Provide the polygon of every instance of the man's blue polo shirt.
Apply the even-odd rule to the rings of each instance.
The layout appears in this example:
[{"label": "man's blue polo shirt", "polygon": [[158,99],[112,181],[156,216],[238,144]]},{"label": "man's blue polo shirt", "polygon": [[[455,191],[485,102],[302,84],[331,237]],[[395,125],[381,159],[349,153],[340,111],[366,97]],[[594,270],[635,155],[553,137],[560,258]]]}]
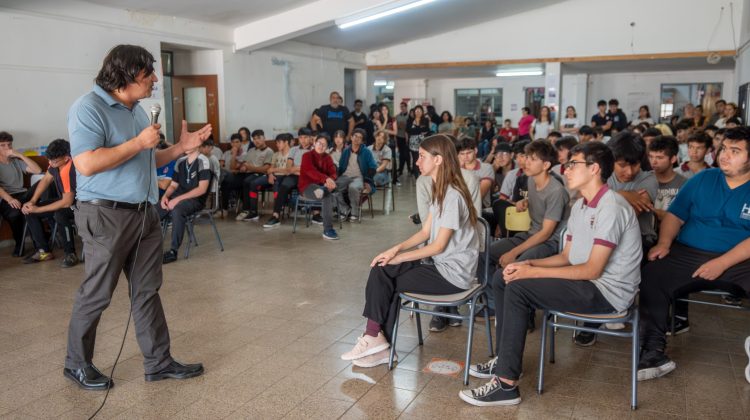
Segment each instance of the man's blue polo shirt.
[{"label": "man's blue polo shirt", "polygon": [[681,243],[690,247],[714,253],[725,253],[750,236],[750,181],[731,190],[727,184],[725,176],[721,170],[717,168],[702,170],[685,183],[669,207],[668,211],[676,216],[684,222],[677,239]]},{"label": "man's blue polo shirt", "polygon": [[[96,84],[92,91],[78,99],[72,106],[68,114],[68,126],[72,157],[102,147],[115,147],[135,137],[151,123],[145,110],[136,102],[130,110],[112,97]],[[83,176],[77,170],[77,199],[83,201],[95,199],[104,199],[132,203],[142,202],[147,199],[154,205],[158,200],[158,193],[155,160],[150,150],[145,149],[118,167],[90,176]]]}]

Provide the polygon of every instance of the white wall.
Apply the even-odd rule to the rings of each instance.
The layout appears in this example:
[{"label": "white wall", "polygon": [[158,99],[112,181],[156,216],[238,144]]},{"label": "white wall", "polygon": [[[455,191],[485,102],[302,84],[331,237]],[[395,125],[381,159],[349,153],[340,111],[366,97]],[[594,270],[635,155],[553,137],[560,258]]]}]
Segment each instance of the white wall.
[{"label": "white wall", "polygon": [[654,118],[658,117],[661,83],[686,83],[719,82],[723,83],[722,94],[725,99],[734,101],[737,97],[737,90],[733,70],[717,70],[715,71],[693,71],[673,72],[593,74],[589,75],[586,121],[590,121],[591,116],[597,111],[596,102],[602,99],[607,101],[612,98],[617,98],[629,119],[637,116],[638,107],[643,104],[648,105]]},{"label": "white wall", "polygon": [[[614,0],[568,0],[545,7],[461,29],[367,53],[367,65],[379,65],[413,63],[476,61],[507,59],[519,59],[703,51],[707,48],[708,40],[712,39],[709,49],[714,50],[729,50],[739,43],[739,31],[733,43],[729,22],[729,0],[632,0],[625,2]],[[488,48],[487,43],[471,41],[485,38],[491,33],[494,40],[502,40],[502,47]],[[734,27],[739,28],[743,5],[735,0],[733,4],[735,9]],[[719,19],[721,5],[726,7],[716,35],[711,36]],[[631,30],[630,22],[636,22]]]},{"label": "white wall", "polygon": [[750,0],[744,0],[744,6],[742,12],[742,25],[740,29],[741,35],[741,41],[739,55],[736,66],[736,78],[738,87],[745,83],[750,83]]}]

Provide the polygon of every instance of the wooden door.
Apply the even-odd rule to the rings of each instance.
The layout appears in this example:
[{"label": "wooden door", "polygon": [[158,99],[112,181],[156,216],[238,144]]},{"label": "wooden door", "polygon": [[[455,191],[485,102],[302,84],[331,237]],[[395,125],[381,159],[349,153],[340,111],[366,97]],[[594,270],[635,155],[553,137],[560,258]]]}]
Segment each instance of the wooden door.
[{"label": "wooden door", "polygon": [[215,144],[220,141],[219,134],[218,84],[216,75],[202,75],[198,76],[173,76],[172,81],[173,111],[174,143],[179,142],[182,120],[187,120],[189,132],[196,131],[209,122],[212,126],[212,132]]}]

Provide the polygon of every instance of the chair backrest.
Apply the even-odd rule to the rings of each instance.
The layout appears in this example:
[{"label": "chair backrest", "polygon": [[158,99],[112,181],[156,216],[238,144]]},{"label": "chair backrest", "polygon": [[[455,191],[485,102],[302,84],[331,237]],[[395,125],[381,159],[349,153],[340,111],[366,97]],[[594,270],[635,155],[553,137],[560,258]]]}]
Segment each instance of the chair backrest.
[{"label": "chair backrest", "polygon": [[480,252],[483,256],[484,266],[481,268],[482,278],[478,279],[483,286],[488,285],[490,273],[490,243],[491,239],[489,222],[479,216],[478,221],[482,226],[482,234],[480,235],[481,245]]},{"label": "chair backrest", "polygon": [[510,207],[506,208],[505,215],[505,229],[508,231],[519,232],[523,231],[527,231],[530,229],[531,221],[530,216],[528,210],[521,212],[517,212],[515,205]]}]

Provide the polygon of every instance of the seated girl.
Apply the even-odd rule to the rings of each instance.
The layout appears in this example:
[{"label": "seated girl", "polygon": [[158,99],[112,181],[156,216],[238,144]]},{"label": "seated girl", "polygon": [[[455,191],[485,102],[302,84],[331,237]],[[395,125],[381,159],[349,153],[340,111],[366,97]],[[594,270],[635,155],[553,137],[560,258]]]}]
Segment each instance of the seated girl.
[{"label": "seated girl", "polygon": [[336,187],[335,180],[337,176],[335,167],[331,156],[326,153],[331,138],[326,134],[322,133],[317,136],[312,151],[304,154],[302,158],[298,183],[298,189],[301,195],[308,199],[322,201],[322,220],[324,228],[323,239],[338,240],[338,235],[332,226],[334,199],[332,195]]},{"label": "seated girl", "polygon": [[[417,164],[422,174],[432,177],[432,202],[421,230],[405,241],[377,255],[371,262],[371,270],[366,288],[366,302],[363,314],[367,319],[366,330],[352,350],[340,356],[344,360],[352,360],[357,367],[373,367],[388,362],[390,342],[398,309],[398,294],[405,292],[440,295],[464,292],[472,286],[477,265],[479,244],[477,213],[472,203],[472,199],[461,173],[455,146],[448,136],[439,134],[424,140],[419,147]],[[426,242],[424,247],[416,248]]]}]

